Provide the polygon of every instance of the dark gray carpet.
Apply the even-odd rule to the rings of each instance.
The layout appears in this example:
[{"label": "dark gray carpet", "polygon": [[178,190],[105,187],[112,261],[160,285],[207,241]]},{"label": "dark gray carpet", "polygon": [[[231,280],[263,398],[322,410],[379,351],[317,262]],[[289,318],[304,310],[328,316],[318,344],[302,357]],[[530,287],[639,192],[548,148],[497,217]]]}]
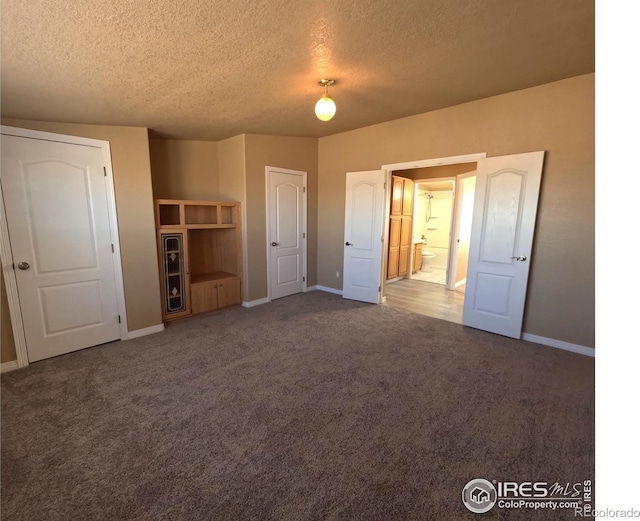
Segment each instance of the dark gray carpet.
[{"label": "dark gray carpet", "polygon": [[574,519],[572,512],[493,511],[482,515],[469,513],[461,503],[461,489],[470,478],[572,482],[594,478],[594,360],[580,355],[502,337],[383,306],[365,305],[320,291],[288,297],[254,309],[234,308],[171,323],[162,334],[92,348],[33,364],[26,368],[2,375],[2,520],[361,520]]}]

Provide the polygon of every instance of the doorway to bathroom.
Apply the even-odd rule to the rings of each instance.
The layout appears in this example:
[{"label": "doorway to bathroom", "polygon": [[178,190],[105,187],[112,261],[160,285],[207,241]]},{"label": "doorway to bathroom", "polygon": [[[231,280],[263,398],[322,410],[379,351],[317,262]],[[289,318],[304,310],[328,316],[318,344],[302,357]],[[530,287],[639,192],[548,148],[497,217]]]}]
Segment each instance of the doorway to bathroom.
[{"label": "doorway to bathroom", "polygon": [[[403,276],[387,277],[384,294],[387,304],[458,323],[462,322],[472,216],[477,162],[451,164],[413,168],[392,171],[393,177],[410,180],[412,188],[411,237],[412,244],[405,262],[408,266]],[[393,250],[389,249],[389,261],[393,256]]]},{"label": "doorway to bathroom", "polygon": [[414,256],[413,269],[410,278],[436,284],[447,285],[447,280],[449,261],[452,218],[453,214],[455,189],[455,179],[415,180],[415,197],[413,225]]}]

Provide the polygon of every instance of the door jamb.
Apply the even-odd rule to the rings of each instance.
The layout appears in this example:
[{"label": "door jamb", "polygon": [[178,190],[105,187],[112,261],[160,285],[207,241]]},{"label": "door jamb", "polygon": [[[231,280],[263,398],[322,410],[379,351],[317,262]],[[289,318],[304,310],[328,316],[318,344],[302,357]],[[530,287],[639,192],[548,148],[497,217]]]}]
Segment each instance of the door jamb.
[{"label": "door jamb", "polygon": [[271,274],[270,245],[271,241],[270,234],[270,222],[271,214],[269,189],[271,172],[277,172],[294,175],[302,176],[303,180],[303,195],[302,222],[303,244],[303,292],[307,292],[308,288],[307,259],[308,259],[307,250],[308,241],[307,218],[307,199],[308,195],[307,188],[307,172],[271,166],[265,166],[265,183],[266,231],[266,244],[267,276],[267,300],[269,303],[272,299],[271,294]]},{"label": "door jamb", "polygon": [[[124,289],[121,254],[112,167],[110,145],[108,141],[13,127],[2,125],[0,131],[2,135],[13,136],[87,146],[101,149],[102,157],[106,175],[106,190],[108,209],[111,241],[114,248],[113,259],[117,307],[120,318],[120,340],[126,340],[129,336],[127,320],[127,313]],[[2,222],[0,233],[0,257],[2,261],[2,269],[5,280],[18,364],[20,368],[29,365],[26,339],[23,324],[14,267],[14,262],[6,220],[6,213],[2,191],[0,186],[0,201]]]}]

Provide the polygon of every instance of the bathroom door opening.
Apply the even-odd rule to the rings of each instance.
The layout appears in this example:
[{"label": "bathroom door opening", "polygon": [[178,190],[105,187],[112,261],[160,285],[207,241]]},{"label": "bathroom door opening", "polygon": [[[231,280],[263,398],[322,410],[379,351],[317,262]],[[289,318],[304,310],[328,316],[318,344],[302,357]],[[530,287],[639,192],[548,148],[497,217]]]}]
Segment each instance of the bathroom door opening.
[{"label": "bathroom door opening", "polygon": [[[383,283],[383,295],[388,302],[426,315],[461,323],[465,288],[470,226],[473,204],[473,187],[478,160],[484,158],[486,154],[470,155],[383,166],[388,171],[389,182],[394,175],[412,180],[415,186],[411,237],[413,241],[410,251],[409,271],[404,277],[388,278]],[[427,221],[426,207],[421,208],[421,200],[428,199],[425,195],[431,189],[431,218]],[[385,233],[385,260],[389,254],[389,233]],[[445,212],[440,208],[434,213],[435,206],[444,202]],[[436,220],[449,226],[436,226]],[[429,261],[434,262],[430,274]],[[422,247],[426,253],[423,262]],[[423,246],[422,234],[427,244]],[[440,280],[428,280],[437,276]],[[422,268],[425,260],[427,265]],[[430,230],[424,228],[439,228]]]},{"label": "bathroom door opening", "polygon": [[453,227],[455,187],[456,181],[455,177],[441,178],[415,179],[415,197],[413,219],[413,252],[412,269],[408,278],[449,286],[451,243]]}]

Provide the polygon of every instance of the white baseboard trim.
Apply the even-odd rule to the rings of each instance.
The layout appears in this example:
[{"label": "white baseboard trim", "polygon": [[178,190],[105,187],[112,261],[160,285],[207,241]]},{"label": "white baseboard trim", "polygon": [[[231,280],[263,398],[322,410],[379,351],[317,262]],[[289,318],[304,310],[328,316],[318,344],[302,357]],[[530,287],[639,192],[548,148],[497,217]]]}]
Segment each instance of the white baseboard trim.
[{"label": "white baseboard trim", "polygon": [[466,278],[455,283],[455,288],[457,288],[465,284],[466,284],[467,281]]},{"label": "white baseboard trim", "polygon": [[586,356],[595,357],[595,349],[588,347],[562,341],[525,333],[521,335],[521,339],[540,344],[581,354]]},{"label": "white baseboard trim", "polygon": [[244,301],[242,302],[242,306],[246,308],[249,308],[261,305],[270,302],[270,299],[267,297],[264,298],[251,301]]},{"label": "white baseboard trim", "polygon": [[132,339],[149,335],[162,332],[165,328],[163,323],[158,325],[152,326],[145,328],[128,332],[127,338],[122,340]]},{"label": "white baseboard trim", "polygon": [[316,285],[309,288],[311,290],[318,290],[338,295],[342,295],[344,291],[336,289],[320,285]]},{"label": "white baseboard trim", "polygon": [[3,373],[10,371],[15,370],[19,368],[19,365],[17,360],[12,360],[14,361],[11,361],[0,364],[0,372]]}]

